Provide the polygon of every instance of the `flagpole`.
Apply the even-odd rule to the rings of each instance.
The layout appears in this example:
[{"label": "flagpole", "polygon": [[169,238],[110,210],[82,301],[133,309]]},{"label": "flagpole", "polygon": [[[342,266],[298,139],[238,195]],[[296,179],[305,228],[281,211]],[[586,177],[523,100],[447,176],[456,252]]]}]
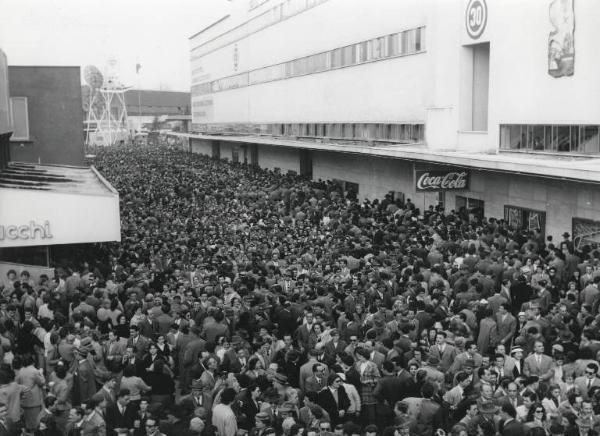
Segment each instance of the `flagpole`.
[{"label": "flagpole", "polygon": [[138,62],[136,65],[136,71],[138,82],[138,130],[140,134],[142,130],[141,125],[142,127],[141,103],[141,91],[140,86],[139,71],[141,67],[141,66]]}]

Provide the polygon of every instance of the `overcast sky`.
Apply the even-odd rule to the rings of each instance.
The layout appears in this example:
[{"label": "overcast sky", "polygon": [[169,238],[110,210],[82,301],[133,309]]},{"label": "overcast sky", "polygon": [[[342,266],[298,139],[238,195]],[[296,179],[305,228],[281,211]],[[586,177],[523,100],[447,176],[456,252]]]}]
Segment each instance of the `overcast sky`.
[{"label": "overcast sky", "polygon": [[103,71],[107,60],[111,56],[117,59],[121,80],[124,84],[138,87],[135,66],[138,61],[142,66],[139,76],[141,88],[190,91],[189,36],[227,13],[228,0],[0,0],[0,14],[2,21],[0,28],[0,46],[6,53],[9,65],[75,65],[83,67],[93,63]]}]

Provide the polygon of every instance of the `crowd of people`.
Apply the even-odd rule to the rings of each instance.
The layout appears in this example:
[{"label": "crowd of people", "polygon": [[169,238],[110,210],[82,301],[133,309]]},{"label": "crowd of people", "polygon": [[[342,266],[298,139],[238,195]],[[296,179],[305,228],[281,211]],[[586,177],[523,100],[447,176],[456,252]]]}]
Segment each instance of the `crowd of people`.
[{"label": "crowd of people", "polygon": [[213,436],[348,436],[595,435],[600,429],[600,315],[600,251],[592,245],[575,247],[567,232],[559,242],[536,230],[511,229],[504,220],[479,217],[434,206],[422,211],[414,203],[388,195],[380,200],[361,199],[332,182],[317,181],[165,148],[118,147],[100,151],[94,164],[120,193],[122,241],[100,246],[105,256],[75,259],[71,266],[56,268],[56,275],[33,280],[26,271],[7,273],[0,302],[0,436],[16,434],[94,436],[192,435]]}]

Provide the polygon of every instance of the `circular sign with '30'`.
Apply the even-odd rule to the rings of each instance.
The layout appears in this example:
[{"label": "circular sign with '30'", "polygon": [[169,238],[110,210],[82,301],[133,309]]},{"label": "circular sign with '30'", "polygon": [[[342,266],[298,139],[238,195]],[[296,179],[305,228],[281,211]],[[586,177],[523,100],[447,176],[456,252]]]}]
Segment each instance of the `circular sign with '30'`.
[{"label": "circular sign with '30'", "polygon": [[466,26],[467,32],[471,38],[478,39],[484,32],[487,22],[487,16],[488,14],[486,0],[469,0],[466,10]]}]

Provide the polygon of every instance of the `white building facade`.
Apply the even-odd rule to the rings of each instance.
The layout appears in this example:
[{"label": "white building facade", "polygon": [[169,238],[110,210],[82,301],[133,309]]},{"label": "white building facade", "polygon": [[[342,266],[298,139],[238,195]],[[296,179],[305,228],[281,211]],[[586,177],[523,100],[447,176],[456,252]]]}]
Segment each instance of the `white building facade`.
[{"label": "white building facade", "polygon": [[[596,58],[596,42],[600,40],[600,2],[565,0],[234,0],[230,14],[190,38],[192,79],[192,135],[188,136],[191,151],[272,168],[295,171],[317,179],[336,179],[357,190],[360,197],[380,198],[391,191],[425,207],[442,201],[447,210],[465,207],[474,212],[510,220],[516,227],[538,228],[556,237],[567,230],[580,240],[600,240],[600,172],[600,63]],[[419,178],[424,175],[454,178],[463,173],[467,181],[459,186],[419,185]]]}]

